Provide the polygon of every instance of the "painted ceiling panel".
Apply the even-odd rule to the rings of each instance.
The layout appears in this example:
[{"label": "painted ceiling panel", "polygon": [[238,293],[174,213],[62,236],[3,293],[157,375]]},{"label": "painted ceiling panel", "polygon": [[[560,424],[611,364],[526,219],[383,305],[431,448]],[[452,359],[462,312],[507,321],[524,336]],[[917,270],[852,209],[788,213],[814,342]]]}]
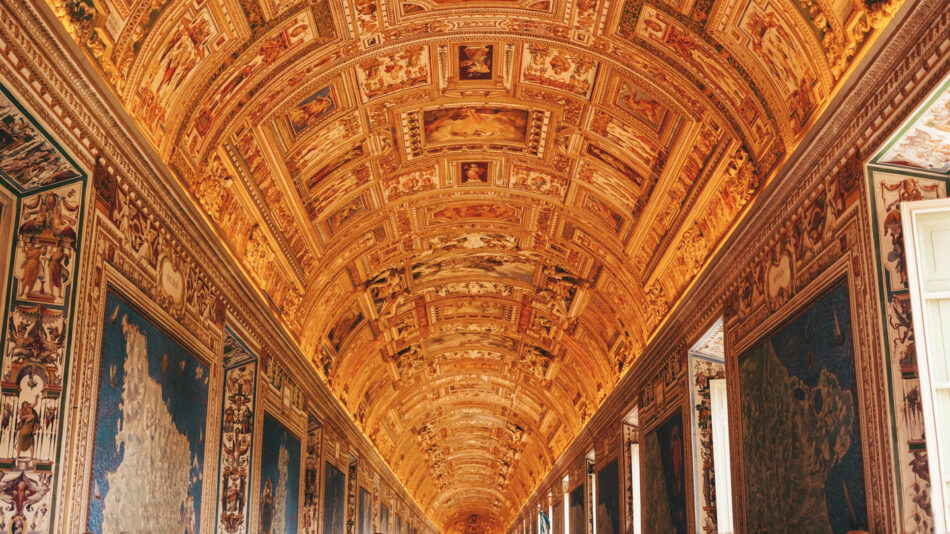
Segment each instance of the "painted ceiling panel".
[{"label": "painted ceiling panel", "polygon": [[[214,229],[341,402],[433,520],[448,532],[503,530],[545,473],[617,383],[758,191],[805,136],[901,1],[721,0],[196,0],[49,0],[50,6],[102,74],[148,139],[190,192]],[[913,163],[906,150],[892,159]]]}]

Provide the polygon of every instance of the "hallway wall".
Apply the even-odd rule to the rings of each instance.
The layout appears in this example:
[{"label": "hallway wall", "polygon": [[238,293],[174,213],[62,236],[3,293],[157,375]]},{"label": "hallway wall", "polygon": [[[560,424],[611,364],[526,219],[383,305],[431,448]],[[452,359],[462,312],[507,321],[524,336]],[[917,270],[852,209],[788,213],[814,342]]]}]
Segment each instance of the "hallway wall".
[{"label": "hallway wall", "polygon": [[[693,475],[694,458],[689,435],[693,412],[690,400],[689,349],[721,315],[725,322],[726,376],[728,384],[734,513],[737,532],[783,529],[818,531],[807,511],[809,507],[797,500],[782,466],[772,466],[770,485],[762,487],[762,466],[747,462],[745,451],[761,452],[764,443],[779,447],[805,441],[805,434],[788,434],[764,441],[756,432],[788,431],[790,427],[741,403],[753,388],[741,386],[753,363],[775,357],[792,376],[796,372],[782,354],[794,354],[788,339],[798,339],[797,351],[807,358],[802,369],[838,368],[834,384],[843,388],[849,371],[854,378],[850,394],[839,389],[837,399],[854,399],[845,423],[830,424],[820,437],[849,452],[837,454],[853,475],[836,472],[830,483],[863,489],[864,498],[824,485],[821,492],[846,496],[832,503],[840,519],[831,519],[833,531],[932,532],[923,442],[908,447],[908,407],[894,355],[886,351],[883,331],[888,316],[879,297],[877,261],[888,252],[876,249],[877,213],[872,214],[871,198],[880,188],[880,178],[865,171],[865,163],[932,92],[950,69],[945,36],[949,16],[937,6],[917,2],[875,59],[858,82],[830,108],[834,111],[815,127],[819,133],[805,141],[750,208],[752,212],[715,255],[714,267],[692,286],[684,300],[552,470],[545,475],[509,532],[518,532],[552,502],[562,500],[565,475],[572,490],[585,482],[585,456],[593,449],[596,473],[617,456],[621,461],[621,533],[632,533],[629,444],[640,444],[644,532],[716,532],[713,524],[696,525],[698,494]],[[678,502],[671,487],[681,482],[664,476],[673,460],[648,457],[657,442],[668,446],[674,431],[685,437],[686,446],[676,452],[686,467],[681,479],[684,502]],[[821,360],[823,351],[805,348],[802,331],[848,355],[848,370]],[[757,496],[765,490],[781,526],[768,526]],[[795,394],[813,395],[804,405],[820,412],[824,406],[814,396],[814,384],[805,379]],[[858,441],[842,446],[849,439],[830,430],[857,427]],[[638,427],[623,426],[623,420],[636,407],[639,412]],[[744,428],[749,418],[771,423],[769,430]],[[647,487],[648,481],[667,483],[666,499],[655,499],[664,488]],[[805,325],[809,316],[822,330]],[[841,517],[856,525],[844,528]],[[860,456],[860,476],[853,476]],[[597,534],[611,532],[598,524]]]},{"label": "hallway wall", "polygon": [[[353,421],[323,386],[287,331],[275,322],[273,304],[244,284],[238,266],[221,259],[227,257],[178,184],[160,171],[155,159],[129,131],[107,92],[95,86],[43,25],[31,4],[0,5],[0,118],[5,122],[0,147],[0,184],[16,199],[12,240],[0,244],[14,255],[4,279],[2,412],[0,427],[0,493],[6,504],[0,511],[0,528],[27,528],[27,532],[163,531],[176,524],[184,532],[255,532],[282,525],[308,533],[357,532],[355,500],[344,493],[352,485],[366,491],[362,532],[430,533],[436,531]],[[27,498],[13,496],[25,487]]]}]

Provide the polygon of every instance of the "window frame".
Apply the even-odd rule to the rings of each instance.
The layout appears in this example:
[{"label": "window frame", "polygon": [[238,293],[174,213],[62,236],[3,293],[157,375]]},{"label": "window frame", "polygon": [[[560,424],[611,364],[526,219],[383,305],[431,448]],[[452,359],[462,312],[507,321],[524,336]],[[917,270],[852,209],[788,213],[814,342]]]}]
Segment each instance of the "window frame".
[{"label": "window frame", "polygon": [[[910,295],[918,373],[922,403],[931,487],[931,503],[934,532],[945,532],[950,520],[945,491],[950,484],[950,455],[942,455],[941,448],[950,447],[950,432],[940,429],[946,427],[946,423],[940,426],[939,421],[950,416],[950,409],[942,409],[937,406],[937,394],[932,376],[935,351],[931,344],[935,340],[929,324],[931,319],[926,300],[950,301],[950,289],[929,290],[924,287],[926,281],[922,275],[923,261],[920,239],[923,231],[919,222],[919,217],[944,212],[950,219],[950,198],[939,199],[905,202],[901,203],[901,211],[904,240],[908,287]],[[945,365],[950,365],[950,351],[943,355]]]}]

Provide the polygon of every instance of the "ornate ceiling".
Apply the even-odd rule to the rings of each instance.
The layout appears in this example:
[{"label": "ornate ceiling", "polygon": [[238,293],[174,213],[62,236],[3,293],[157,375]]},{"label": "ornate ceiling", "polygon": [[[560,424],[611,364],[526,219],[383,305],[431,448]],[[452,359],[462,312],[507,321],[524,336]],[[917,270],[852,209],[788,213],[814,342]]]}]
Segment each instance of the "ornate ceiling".
[{"label": "ornate ceiling", "polygon": [[452,533],[476,520],[486,532],[504,528],[548,469],[617,382],[772,172],[799,143],[898,5],[880,0],[365,0],[49,0],[53,11],[97,67],[150,142],[190,191],[217,233],[279,315],[326,382],[433,520]]}]

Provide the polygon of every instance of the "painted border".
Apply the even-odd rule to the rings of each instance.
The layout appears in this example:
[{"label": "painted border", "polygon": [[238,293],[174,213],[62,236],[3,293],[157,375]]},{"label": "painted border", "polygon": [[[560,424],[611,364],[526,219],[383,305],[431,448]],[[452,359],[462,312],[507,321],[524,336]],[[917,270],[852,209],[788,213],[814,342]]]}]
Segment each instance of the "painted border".
[{"label": "painted border", "polygon": [[[253,386],[254,397],[251,403],[253,420],[249,447],[251,455],[249,459],[247,487],[248,493],[244,504],[247,506],[244,528],[238,532],[249,532],[250,506],[251,495],[250,490],[253,486],[255,472],[252,470],[255,440],[255,430],[257,423],[257,409],[259,405],[258,391],[260,361],[256,351],[252,350],[244,341],[242,336],[238,334],[227,324],[222,334],[223,338],[229,336],[238,342],[253,358],[224,369],[222,373],[222,381],[227,382],[228,373],[241,367],[251,365],[255,366],[253,372],[254,377]],[[220,516],[222,511],[220,490],[223,464],[223,445],[224,434],[223,429],[219,432],[218,455],[218,476],[216,480],[215,495],[214,532],[219,532]],[[223,427],[223,418],[227,397],[226,382],[222,384],[220,402],[221,406],[219,427]]]},{"label": "painted border", "polygon": [[0,90],[77,172],[78,177],[31,189],[23,189],[0,175],[0,184],[12,193],[13,199],[6,205],[14,208],[10,225],[9,255],[5,264],[5,286],[3,294],[2,309],[3,326],[0,330],[0,347],[4,348],[0,360],[6,359],[7,318],[17,299],[10,289],[13,285],[16,256],[16,247],[19,240],[17,229],[22,213],[23,198],[39,195],[51,190],[78,185],[80,206],[76,224],[71,288],[68,302],[64,301],[61,308],[66,317],[65,327],[67,332],[63,350],[64,357],[61,370],[62,388],[60,393],[57,426],[57,440],[52,468],[52,479],[50,483],[50,511],[47,515],[48,527],[52,528],[56,521],[58,499],[62,480],[61,473],[63,462],[64,434],[67,429],[66,420],[71,415],[65,408],[73,385],[70,381],[71,369],[76,359],[72,353],[75,330],[77,304],[84,262],[83,245],[85,238],[87,210],[91,204],[88,200],[91,188],[87,187],[88,173],[60,145],[26,108],[7,86],[0,79]]},{"label": "painted border", "polygon": [[[901,458],[903,449],[909,449],[908,443],[900,443],[898,425],[898,409],[903,400],[897,398],[896,384],[905,379],[894,373],[895,362],[888,332],[888,304],[890,296],[899,293],[908,293],[909,289],[903,290],[892,290],[885,280],[885,266],[880,254],[882,238],[879,231],[879,218],[880,208],[874,183],[877,173],[943,182],[947,194],[950,194],[950,176],[910,167],[875,163],[865,165],[866,198],[871,237],[873,245],[872,253],[875,268],[874,277],[878,289],[876,319],[881,335],[881,348],[884,359],[884,368],[886,379],[885,389],[889,406],[889,419],[887,426],[893,447],[891,460],[899,497],[897,501],[902,528],[906,527],[906,519],[914,514],[907,511],[918,509],[918,505],[903,496],[905,491],[905,470],[910,467],[905,465]],[[929,105],[941,95],[938,91],[915,115],[913,119],[908,120],[905,129],[913,125],[917,118],[929,109]],[[881,158],[890,147],[881,149],[874,159]],[[950,91],[950,77],[942,89]],[[892,141],[896,142],[903,134],[894,136]]]},{"label": "painted border", "polygon": [[[695,380],[696,373],[694,362],[700,360],[720,365],[725,373],[725,359],[719,359],[690,350],[688,354],[688,367],[686,379],[689,399],[689,414],[690,438],[693,460],[692,464],[693,478],[694,523],[698,532],[702,529],[701,518],[704,501],[701,492],[702,487],[699,443],[700,437],[697,431],[698,421],[697,404]],[[720,319],[715,323],[708,333],[703,336],[694,346],[704,343],[714,332],[716,327],[724,328]],[[718,513],[715,522],[718,530]],[[718,511],[718,500],[715,504]]]}]

